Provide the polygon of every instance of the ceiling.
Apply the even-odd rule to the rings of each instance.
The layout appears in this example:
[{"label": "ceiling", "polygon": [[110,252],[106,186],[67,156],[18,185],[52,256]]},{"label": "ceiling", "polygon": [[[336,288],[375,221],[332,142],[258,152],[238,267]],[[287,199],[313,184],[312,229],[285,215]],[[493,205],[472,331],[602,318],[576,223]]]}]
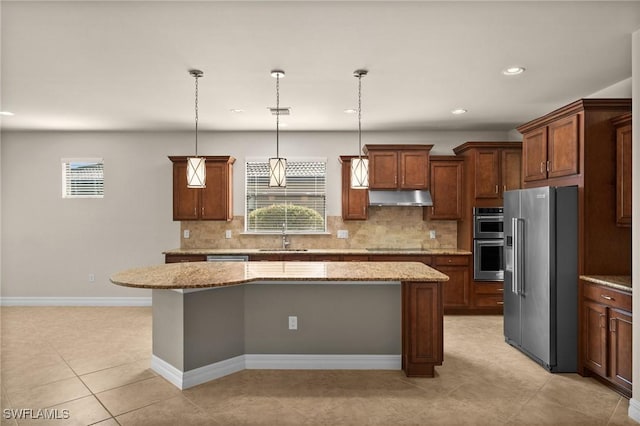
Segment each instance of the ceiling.
[{"label": "ceiling", "polygon": [[[276,106],[275,79],[270,76],[271,69],[280,68],[287,74],[280,82],[280,107],[291,107],[291,116],[280,117],[286,131],[340,131],[357,129],[357,115],[344,113],[344,109],[357,108],[357,80],[352,74],[357,68],[367,68],[370,74],[362,79],[362,127],[364,131],[433,130],[508,130],[558,107],[626,80],[630,88],[631,66],[631,34],[640,28],[640,1],[533,2],[331,1],[258,2],[184,1],[98,1],[1,1],[1,110],[14,112],[15,116],[1,118],[3,130],[188,130],[194,127],[194,80],[187,71],[193,67],[205,71],[199,82],[199,129],[218,131],[275,130],[275,119],[266,108]],[[526,68],[525,73],[507,78],[500,71],[515,64]],[[467,108],[467,114],[451,115],[454,108]]]}]

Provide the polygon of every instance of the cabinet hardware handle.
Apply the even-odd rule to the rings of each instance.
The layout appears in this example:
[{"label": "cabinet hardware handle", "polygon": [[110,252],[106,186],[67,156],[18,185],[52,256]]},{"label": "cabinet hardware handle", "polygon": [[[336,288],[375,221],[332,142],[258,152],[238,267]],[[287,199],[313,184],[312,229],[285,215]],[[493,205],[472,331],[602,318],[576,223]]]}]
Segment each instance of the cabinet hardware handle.
[{"label": "cabinet hardware handle", "polygon": [[544,173],[543,167],[544,162],[540,162],[540,172],[541,174]]},{"label": "cabinet hardware handle", "polygon": [[495,192],[497,195],[499,190],[498,187],[499,187],[497,183],[495,186]]},{"label": "cabinet hardware handle", "polygon": [[500,288],[495,290],[498,292],[502,292],[505,290],[502,288]]},{"label": "cabinet hardware handle", "polygon": [[617,331],[615,325],[615,318],[610,318],[610,332],[615,332]]},{"label": "cabinet hardware handle", "polygon": [[507,186],[505,185],[503,185],[503,192],[506,192],[507,190]]},{"label": "cabinet hardware handle", "polygon": [[394,176],[394,184],[397,184],[397,176],[398,175]]},{"label": "cabinet hardware handle", "polygon": [[546,171],[549,172],[550,170],[550,162],[551,161],[547,160],[546,165]]},{"label": "cabinet hardware handle", "polygon": [[500,301],[496,302],[497,304],[498,305],[504,305],[504,301]]},{"label": "cabinet hardware handle", "polygon": [[610,301],[614,300],[614,298],[610,296],[602,294],[601,293],[601,297],[605,299]]},{"label": "cabinet hardware handle", "polygon": [[606,320],[604,321],[604,325],[602,320],[606,317],[605,316],[604,314],[600,314],[599,317],[599,324],[600,328],[606,328]]},{"label": "cabinet hardware handle", "polygon": [[198,208],[194,207],[194,216],[197,216],[197,209]]}]

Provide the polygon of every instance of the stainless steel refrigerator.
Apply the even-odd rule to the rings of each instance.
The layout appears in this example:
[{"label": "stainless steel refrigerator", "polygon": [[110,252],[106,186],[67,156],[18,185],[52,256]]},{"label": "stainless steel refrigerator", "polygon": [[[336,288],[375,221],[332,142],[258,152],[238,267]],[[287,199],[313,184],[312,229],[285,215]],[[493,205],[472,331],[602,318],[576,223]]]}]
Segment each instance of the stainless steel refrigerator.
[{"label": "stainless steel refrigerator", "polygon": [[576,372],[578,352],[578,271],[577,258],[578,236],[578,191],[576,187],[544,187],[504,192],[504,251],[505,262],[504,285],[504,333],[506,342],[517,348],[551,372]]}]

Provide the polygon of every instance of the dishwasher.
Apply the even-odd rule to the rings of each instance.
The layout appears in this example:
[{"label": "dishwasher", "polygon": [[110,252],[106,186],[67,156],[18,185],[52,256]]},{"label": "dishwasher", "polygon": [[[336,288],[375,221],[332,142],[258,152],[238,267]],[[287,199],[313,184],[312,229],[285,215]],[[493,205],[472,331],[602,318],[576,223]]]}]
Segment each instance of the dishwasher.
[{"label": "dishwasher", "polygon": [[207,255],[206,260],[208,262],[247,262],[249,257],[246,255]]}]

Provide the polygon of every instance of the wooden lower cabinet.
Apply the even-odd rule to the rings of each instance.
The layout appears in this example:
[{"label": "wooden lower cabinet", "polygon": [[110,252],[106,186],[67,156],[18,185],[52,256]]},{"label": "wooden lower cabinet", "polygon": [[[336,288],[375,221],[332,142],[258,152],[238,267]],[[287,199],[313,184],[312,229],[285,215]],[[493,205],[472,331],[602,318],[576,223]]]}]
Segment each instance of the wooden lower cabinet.
[{"label": "wooden lower cabinet", "polygon": [[470,256],[433,256],[432,267],[450,277],[448,281],[443,283],[443,302],[445,314],[462,312],[470,306]]},{"label": "wooden lower cabinet", "polygon": [[174,263],[191,262],[195,262],[206,261],[207,256],[203,254],[204,255],[191,255],[169,254],[165,254],[165,263]]},{"label": "wooden lower cabinet", "polygon": [[595,376],[608,385],[629,398],[632,390],[632,327],[631,294],[606,287],[582,281],[583,295],[581,314],[581,353],[583,374]]},{"label": "wooden lower cabinet", "polygon": [[443,364],[443,336],[442,283],[436,282],[402,282],[402,368],[406,375],[412,377],[434,377],[434,366]]}]

